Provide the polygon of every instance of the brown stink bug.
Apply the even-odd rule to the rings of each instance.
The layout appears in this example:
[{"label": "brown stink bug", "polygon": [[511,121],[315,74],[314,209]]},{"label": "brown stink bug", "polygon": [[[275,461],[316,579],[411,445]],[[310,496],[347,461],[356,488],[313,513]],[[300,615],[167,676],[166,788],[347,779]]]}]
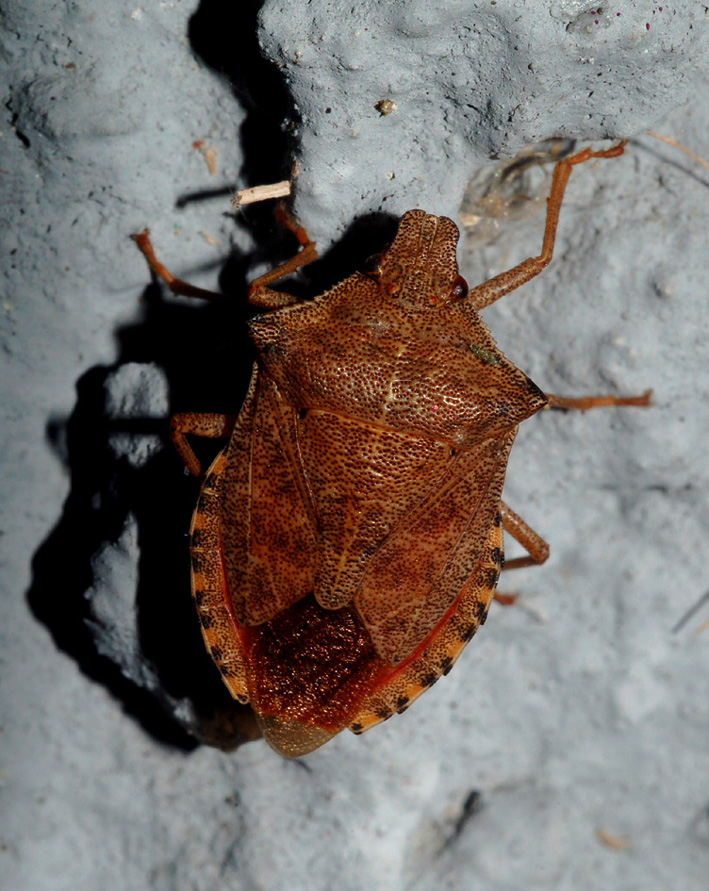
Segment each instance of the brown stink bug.
[{"label": "brown stink bug", "polygon": [[[602,405],[647,405],[650,396],[564,398],[546,394],[500,352],[478,312],[538,274],[551,260],[562,197],[572,167],[591,158],[613,158],[623,153],[623,143],[605,151],[585,150],[556,163],[541,254],[470,290],[459,274],[455,253],[459,232],[452,220],[412,209],[403,216],[393,243],[366,266],[311,302],[270,290],[271,283],[317,257],[304,229],[291,225],[301,244],[300,254],[252,282],[248,298],[266,311],[251,320],[250,333],[259,355],[240,415],[182,414],[173,417],[172,437],[190,472],[201,476],[201,468],[184,435],[230,438],[205,475],[191,529],[192,588],[205,642],[233,698],[252,705],[267,742],[282,755],[299,756],[317,748],[346,727],[358,734],[402,710],[447,671],[487,615],[503,563],[503,528],[530,554],[508,562],[508,567],[543,563],[549,546],[500,500],[508,456],[520,422],[547,407],[585,409]],[[134,237],[154,270],[177,294],[213,296],[176,279],[156,260],[146,232]]]}]

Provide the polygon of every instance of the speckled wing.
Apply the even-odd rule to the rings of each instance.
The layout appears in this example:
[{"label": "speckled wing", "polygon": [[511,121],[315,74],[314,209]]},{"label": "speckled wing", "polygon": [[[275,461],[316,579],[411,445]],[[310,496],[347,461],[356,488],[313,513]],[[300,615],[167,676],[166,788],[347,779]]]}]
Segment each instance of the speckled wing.
[{"label": "speckled wing", "polygon": [[498,511],[508,457],[516,429],[503,437],[489,440],[454,457],[439,485],[425,493],[417,506],[409,512],[371,558],[354,600],[357,609],[370,635],[377,653],[390,664],[395,664],[407,656],[434,628],[471,576],[480,571],[481,556]]},{"label": "speckled wing", "polygon": [[391,430],[331,412],[312,411],[302,420],[300,447],[318,525],[318,536],[315,595],[319,604],[331,611],[351,604],[374,554],[405,515],[420,501],[421,493],[436,487],[449,464],[450,445],[430,438],[407,436]]},{"label": "speckled wing", "polygon": [[313,590],[313,556],[315,552],[315,531],[300,463],[297,454],[296,416],[293,408],[280,394],[272,380],[257,367],[228,448],[222,502],[222,549],[227,585],[237,621],[244,625],[256,625],[268,621]]}]

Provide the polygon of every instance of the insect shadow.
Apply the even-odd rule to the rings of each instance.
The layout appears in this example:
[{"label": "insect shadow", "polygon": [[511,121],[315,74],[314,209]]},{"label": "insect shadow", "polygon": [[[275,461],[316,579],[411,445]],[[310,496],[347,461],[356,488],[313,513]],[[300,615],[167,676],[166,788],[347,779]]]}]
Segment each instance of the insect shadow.
[{"label": "insect shadow", "polygon": [[[255,256],[235,255],[227,262],[219,279],[225,298],[209,303],[166,296],[154,285],[147,288],[136,320],[116,332],[119,354],[116,364],[95,366],[78,380],[76,406],[69,419],[53,418],[47,424],[47,438],[70,475],[70,490],[57,525],[34,555],[28,601],[35,616],[50,630],[56,645],[74,659],[85,674],[108,689],[147,732],[163,743],[189,751],[202,741],[228,750],[259,735],[251,709],[233,702],[205,651],[189,587],[188,527],[200,484],[184,474],[182,464],[168,439],[169,416],[176,411],[238,412],[247,387],[254,357],[245,322],[254,312],[246,301],[247,270]],[[356,268],[394,233],[397,221],[385,215],[370,215],[354,222],[341,241],[310,268],[307,283],[302,274],[285,284],[289,292],[313,296]],[[146,402],[141,389],[157,382],[170,394],[159,416],[140,417],[138,409]],[[271,217],[275,261],[295,248],[283,239]],[[194,442],[200,458],[206,466],[220,444]],[[126,379],[138,381],[127,397],[132,404],[125,409]]]},{"label": "insect shadow", "polygon": [[[35,554],[28,601],[36,617],[48,627],[57,646],[74,658],[84,673],[109,689],[144,729],[163,742],[188,750],[197,745],[196,737],[228,747],[257,734],[250,710],[234,704],[205,654],[190,595],[187,531],[196,495],[196,483],[181,478],[181,462],[166,445],[169,416],[173,410],[238,409],[246,387],[253,355],[244,330],[246,266],[260,258],[233,256],[219,276],[222,289],[239,297],[210,305],[164,300],[155,286],[146,291],[140,318],[117,333],[119,357],[115,365],[94,367],[78,380],[76,406],[70,418],[50,419],[46,435],[70,476],[70,491],[56,527]],[[294,116],[291,99],[279,71],[261,55],[257,37],[257,17],[263,0],[246,0],[240,7],[241,27],[228,35],[222,24],[230,5],[224,0],[203,0],[188,24],[188,38],[196,56],[227,81],[247,113],[240,134],[243,157],[242,184],[258,184],[287,175],[293,151],[292,136],[280,126],[284,118]],[[112,418],[108,403],[115,378],[131,366],[163,375],[171,403],[162,418]],[[130,517],[136,534],[139,563],[137,579],[116,579],[112,592],[100,578],[101,563],[112,548],[117,555]],[[268,243],[277,256],[285,236],[274,239],[271,209],[257,206],[240,216],[239,223],[249,229],[256,244]],[[159,443],[139,466],[115,448],[117,436]],[[230,188],[224,186],[211,192],[181,196],[176,206],[226,195]],[[215,344],[215,332],[235,332],[234,338],[221,337]]]},{"label": "insect shadow", "polygon": [[[258,262],[274,265],[295,252],[292,237],[273,222],[272,206],[254,205],[235,218],[259,247],[252,255],[232,255],[220,273],[220,289],[230,297],[210,304],[164,298],[157,287],[147,289],[138,319],[116,333],[120,353],[115,365],[93,367],[78,380],[76,407],[70,417],[49,420],[46,436],[70,475],[70,491],[57,525],[34,555],[28,601],[36,617],[48,627],[57,646],[73,658],[85,674],[106,687],[147,732],[164,743],[190,751],[201,741],[229,749],[258,734],[251,710],[233,702],[206,654],[190,595],[187,532],[199,484],[182,476],[182,465],[168,441],[169,416],[176,411],[237,412],[245,393],[254,356],[244,324],[250,312],[246,299],[247,270]],[[223,26],[225,12],[232,7],[224,0],[202,0],[187,29],[193,52],[228,82],[247,113],[239,136],[244,157],[241,185],[257,185],[289,176],[294,138],[281,126],[284,118],[296,119],[290,96],[278,70],[262,56],[255,31],[262,0],[246,0],[240,9],[241,28],[227,34]],[[357,220],[333,250],[285,287],[298,296],[318,294],[354,269],[395,233],[396,221],[383,213]],[[111,404],[118,376],[129,373],[164,382],[170,403],[160,417],[121,416]],[[105,571],[120,563],[127,539],[134,535],[138,559],[137,578],[127,569],[124,577],[106,578]],[[131,449],[118,448],[121,438],[152,443],[141,461],[131,460]],[[182,195],[176,206],[226,195],[224,186],[212,192]],[[215,444],[194,444],[206,467]]]},{"label": "insect shadow", "polygon": [[[37,618],[49,628],[57,645],[73,657],[86,674],[107,687],[149,732],[162,741],[185,748],[196,745],[184,728],[211,742],[211,725],[220,714],[234,709],[230,696],[203,657],[203,647],[191,602],[186,536],[196,487],[182,477],[181,461],[166,447],[169,416],[140,418],[133,411],[116,410],[116,397],[125,399],[126,375],[148,383],[165,381],[171,405],[222,404],[231,388],[231,399],[238,401],[243,394],[252,357],[235,300],[208,307],[164,301],[157,288],[146,291],[139,320],[118,332],[119,358],[114,366],[95,366],[78,380],[76,406],[69,420],[51,419],[46,433],[67,466],[71,487],[59,523],[34,556],[29,602]],[[100,578],[102,565],[113,571],[125,547],[126,522],[134,529],[139,561],[137,579],[128,572],[123,577]],[[215,331],[237,331],[231,343],[215,341]],[[182,728],[172,719],[181,702],[185,716]],[[135,399],[128,386],[128,400]]]}]

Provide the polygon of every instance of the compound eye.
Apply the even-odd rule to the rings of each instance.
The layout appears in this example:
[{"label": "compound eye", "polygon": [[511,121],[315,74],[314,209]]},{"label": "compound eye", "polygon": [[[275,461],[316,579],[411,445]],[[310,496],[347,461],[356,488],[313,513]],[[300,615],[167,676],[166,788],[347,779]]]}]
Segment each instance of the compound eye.
[{"label": "compound eye", "polygon": [[459,300],[464,298],[467,296],[469,289],[468,284],[462,276],[458,275],[453,282],[449,296],[449,300]]},{"label": "compound eye", "polygon": [[380,252],[369,257],[364,263],[362,267],[362,273],[371,277],[380,278],[383,271],[383,263],[384,255]]}]

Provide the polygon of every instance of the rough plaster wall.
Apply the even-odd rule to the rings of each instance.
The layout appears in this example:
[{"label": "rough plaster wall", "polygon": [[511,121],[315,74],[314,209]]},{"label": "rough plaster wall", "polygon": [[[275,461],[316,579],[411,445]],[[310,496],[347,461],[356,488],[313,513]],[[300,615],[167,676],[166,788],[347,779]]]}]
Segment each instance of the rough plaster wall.
[{"label": "rough plaster wall", "polygon": [[[320,245],[341,233],[355,215],[383,209],[400,216],[413,203],[454,217],[472,165],[496,156],[509,157],[526,146],[555,135],[587,140],[635,134],[685,98],[692,89],[698,70],[707,70],[705,6],[695,3],[662,5],[616,0],[601,4],[572,0],[503,0],[499,2],[403,0],[394,4],[367,0],[354,4],[345,0],[293,4],[272,0],[264,4],[261,20],[261,41],[290,85],[300,115],[299,138],[300,175],[296,211],[309,222]],[[385,98],[396,103],[396,111],[383,118],[376,107]]]},{"label": "rough plaster wall", "polygon": [[[504,581],[524,596],[516,609],[497,608],[452,672],[406,714],[358,739],[346,733],[299,763],[282,761],[258,741],[229,754],[190,742],[181,727],[211,731],[210,716],[223,708],[218,681],[203,655],[186,584],[185,530],[195,489],[162,443],[170,409],[233,410],[243,389],[249,357],[238,312],[245,278],[278,249],[266,209],[225,218],[228,188],[276,179],[287,169],[289,146],[278,136],[288,105],[255,56],[256,4],[245,4],[241,24],[227,27],[230,4],[194,3],[69,5],[14,2],[4,14],[3,237],[2,529],[0,875],[7,889],[265,888],[704,889],[709,871],[709,687],[706,608],[676,634],[670,629],[705,589],[708,528],[706,442],[709,410],[707,172],[646,136],[633,142],[623,158],[574,170],[554,262],[541,279],[484,313],[503,349],[546,390],[571,393],[656,389],[653,409],[543,416],[523,426],[510,466],[505,498],[553,544],[549,565]],[[696,66],[707,59],[707,11],[699,4],[624,3],[622,31],[594,26],[588,3],[439,4],[433,29],[424,4],[360,4],[383,49],[361,53],[368,92],[335,65],[339,29],[324,29],[326,4],[267,4],[261,31],[270,54],[302,52],[304,74],[287,70],[298,106],[299,214],[322,242],[347,228],[354,215],[415,205],[453,214],[465,178],[489,152],[509,153],[538,137],[628,135],[652,125],[707,155],[708,86]],[[525,34],[538,65],[521,111],[500,130],[496,116],[469,129],[451,125],[465,87],[449,97],[435,70],[426,103],[419,102],[430,68],[414,64],[452,41],[460,16],[486,13],[479,42]],[[214,287],[224,259],[232,252],[220,284],[236,293],[230,307],[200,307],[143,293],[148,274],[126,235],[148,224],[169,267],[198,284]],[[495,244],[463,256],[464,273],[475,282],[539,250],[542,217],[503,230]],[[595,103],[569,86],[563,106],[546,101],[556,82],[587,78],[592,55],[616,73]],[[378,231],[347,240],[316,282],[358,262]],[[493,96],[518,92],[496,56],[480,69]],[[420,135],[419,114],[427,135],[423,150],[402,157],[409,121]],[[595,837],[599,828],[632,841],[631,848],[614,851]],[[368,109],[391,92],[399,107],[384,119]],[[217,151],[214,176],[193,143],[200,138]],[[346,107],[362,134],[352,142],[342,121],[328,129]],[[236,95],[214,70],[224,68],[238,85]],[[413,85],[393,95],[409,69]]]}]

